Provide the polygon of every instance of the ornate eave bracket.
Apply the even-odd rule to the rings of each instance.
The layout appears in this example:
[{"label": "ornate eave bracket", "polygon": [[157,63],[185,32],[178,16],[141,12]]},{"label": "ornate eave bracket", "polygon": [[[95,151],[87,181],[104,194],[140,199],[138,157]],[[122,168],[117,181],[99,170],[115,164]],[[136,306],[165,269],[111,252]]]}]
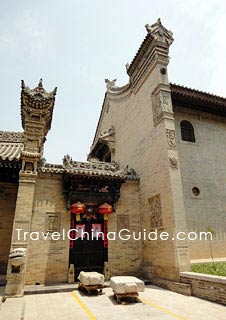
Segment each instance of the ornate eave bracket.
[{"label": "ornate eave bracket", "polygon": [[99,138],[99,142],[106,143],[109,148],[111,152],[114,152],[115,150],[115,130],[113,126],[112,125],[109,129],[104,131],[100,133]]},{"label": "ornate eave bracket", "polygon": [[127,166],[123,169],[120,169],[118,163],[114,162],[110,163],[98,162],[83,162],[73,161],[69,155],[66,155],[63,159],[63,166],[64,170],[63,175],[63,186],[64,184],[63,193],[64,193],[67,207],[69,209],[71,204],[78,201],[86,203],[88,205],[100,205],[105,202],[110,203],[115,209],[115,205],[120,197],[120,191],[121,185],[127,181],[138,181],[139,179],[135,171]]},{"label": "ornate eave bracket", "polygon": [[105,130],[100,133],[98,138],[96,142],[92,147],[90,153],[88,157],[88,160],[90,160],[97,157],[98,151],[102,145],[107,145],[112,155],[114,154],[115,150],[115,130],[113,126],[112,126],[107,130]]}]

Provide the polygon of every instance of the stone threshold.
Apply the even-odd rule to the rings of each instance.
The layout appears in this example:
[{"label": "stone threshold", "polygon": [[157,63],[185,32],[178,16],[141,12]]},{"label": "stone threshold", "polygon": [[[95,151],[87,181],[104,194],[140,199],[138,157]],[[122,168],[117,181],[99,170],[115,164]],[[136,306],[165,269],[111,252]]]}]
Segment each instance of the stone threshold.
[{"label": "stone threshold", "polygon": [[[76,283],[69,284],[67,283],[61,283],[45,285],[26,285],[24,290],[24,294],[26,295],[35,294],[57,293],[58,292],[70,292],[78,289],[78,282]],[[146,279],[142,279],[140,278],[143,282],[144,280],[145,285],[150,285],[151,283],[151,281]],[[110,287],[110,281],[105,281],[104,283],[104,287]]]},{"label": "stone threshold", "polygon": [[70,284],[66,283],[56,283],[58,284],[36,285],[26,285],[24,290],[24,294],[26,295],[35,294],[57,293],[58,292],[68,292],[79,289],[78,288],[78,283],[74,283]]}]

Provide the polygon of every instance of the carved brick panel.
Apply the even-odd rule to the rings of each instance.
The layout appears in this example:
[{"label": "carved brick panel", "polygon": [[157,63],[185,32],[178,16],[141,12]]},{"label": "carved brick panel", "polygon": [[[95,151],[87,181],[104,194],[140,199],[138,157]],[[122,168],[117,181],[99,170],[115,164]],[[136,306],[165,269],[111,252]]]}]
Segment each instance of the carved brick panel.
[{"label": "carved brick panel", "polygon": [[117,231],[120,232],[120,230],[124,229],[128,229],[129,231],[130,227],[130,216],[128,215],[117,215]]},{"label": "carved brick panel", "polygon": [[172,106],[170,92],[162,89],[152,96],[153,117],[154,125],[157,126],[157,125],[162,118],[164,117],[165,113],[168,114],[172,114]]},{"label": "carved brick panel", "polygon": [[162,227],[162,219],[161,202],[160,195],[157,195],[153,197],[148,199],[150,216],[150,227],[153,228]]},{"label": "carved brick panel", "polygon": [[174,157],[169,157],[169,162],[172,169],[177,170],[178,168],[178,159],[177,159]]},{"label": "carved brick panel", "polygon": [[60,218],[58,213],[46,213],[46,232],[52,232],[59,231],[60,222]]},{"label": "carved brick panel", "polygon": [[171,129],[166,129],[166,134],[168,147],[169,149],[173,149],[176,148],[175,130]]}]

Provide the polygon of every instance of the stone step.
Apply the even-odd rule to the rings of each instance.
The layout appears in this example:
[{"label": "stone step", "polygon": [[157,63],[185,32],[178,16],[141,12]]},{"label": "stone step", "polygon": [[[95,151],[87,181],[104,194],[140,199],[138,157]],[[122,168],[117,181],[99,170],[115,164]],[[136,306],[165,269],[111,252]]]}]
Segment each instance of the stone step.
[{"label": "stone step", "polygon": [[[79,289],[78,288],[78,282],[76,283],[71,284],[65,283],[56,284],[46,285],[26,285],[25,288],[24,293],[25,295],[36,294],[54,293],[59,292],[68,292]],[[151,281],[146,279],[140,279],[144,281],[145,285],[150,285],[151,283]],[[106,287],[110,287],[110,281],[105,281],[104,286]]]}]

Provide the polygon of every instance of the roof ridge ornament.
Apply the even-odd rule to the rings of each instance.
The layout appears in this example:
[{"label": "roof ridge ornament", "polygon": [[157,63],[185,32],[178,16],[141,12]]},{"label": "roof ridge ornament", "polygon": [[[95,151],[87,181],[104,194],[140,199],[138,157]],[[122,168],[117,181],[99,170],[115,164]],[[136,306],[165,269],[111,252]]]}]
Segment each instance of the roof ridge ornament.
[{"label": "roof ridge ornament", "polygon": [[125,66],[126,68],[126,70],[128,70],[130,66],[131,65],[127,62]]},{"label": "roof ridge ornament", "polygon": [[43,84],[43,80],[42,77],[39,81],[38,86],[33,89],[30,89],[30,87],[25,85],[25,84],[24,80],[21,80],[21,87],[23,92],[32,97],[35,98],[38,96],[41,96],[43,100],[44,99],[54,98],[56,94],[57,90],[57,87],[55,87],[53,91],[48,92],[44,89]]},{"label": "roof ridge ornament", "polygon": [[114,133],[115,135],[115,129],[113,125],[111,125],[111,127],[107,130],[102,131],[99,136],[101,138],[102,138],[113,135]]},{"label": "roof ridge ornament", "polygon": [[150,33],[156,41],[164,42],[165,43],[170,46],[173,42],[174,41],[173,37],[173,33],[162,25],[161,20],[162,19],[158,18],[156,23],[152,24],[153,25],[146,24],[145,27],[149,35]]},{"label": "roof ridge ornament", "polygon": [[38,85],[39,88],[43,88],[43,79],[41,78]]},{"label": "roof ridge ornament", "polygon": [[109,79],[105,79],[106,87],[107,91],[108,91],[112,88],[110,87],[115,87],[115,86],[117,79],[112,80],[110,81]]}]

